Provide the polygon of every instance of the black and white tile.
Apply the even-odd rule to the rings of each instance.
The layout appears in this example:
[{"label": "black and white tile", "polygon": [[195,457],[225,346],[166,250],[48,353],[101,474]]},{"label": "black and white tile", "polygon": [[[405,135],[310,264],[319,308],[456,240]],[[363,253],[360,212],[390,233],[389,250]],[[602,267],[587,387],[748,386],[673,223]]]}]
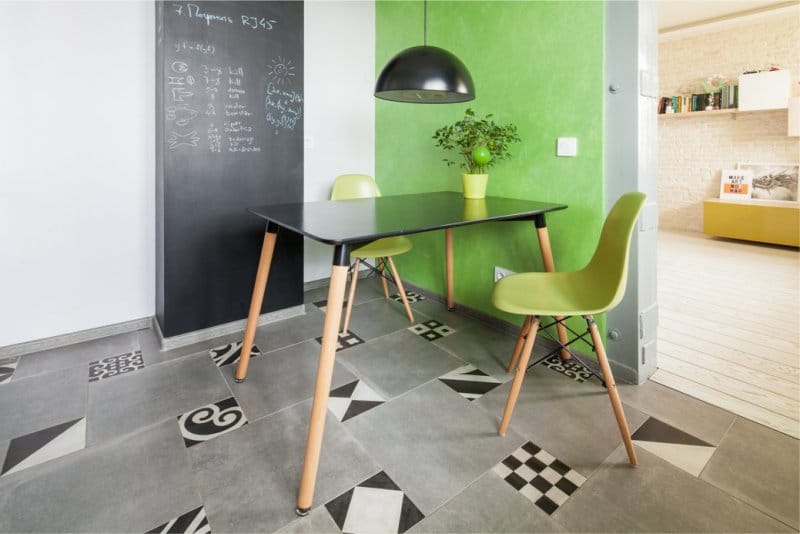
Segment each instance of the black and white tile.
[{"label": "black and white tile", "polygon": [[[422,301],[423,300],[427,300],[425,296],[413,291],[405,291],[407,302],[411,304]],[[396,293],[389,296],[390,299],[398,302],[402,302],[402,297],[401,299],[400,293]]]},{"label": "black and white tile", "polygon": [[372,477],[325,504],[325,506],[334,521],[342,532],[352,534],[369,532],[392,533],[403,533],[425,517],[417,507],[391,479],[385,472],[381,471]]},{"label": "black and white tile", "polygon": [[145,367],[141,351],[135,351],[105,358],[90,362],[89,367],[89,382],[92,382],[109,378],[141,369]]},{"label": "black and white tile", "polygon": [[590,370],[574,358],[569,360],[563,360],[557,353],[539,363],[543,366],[560,373],[570,378],[579,383],[582,383],[590,379],[594,376]]},{"label": "black and white tile", "polygon": [[493,472],[503,479],[538,507],[549,515],[554,512],[585,482],[586,478],[547,452],[531,442],[527,442],[493,468]]},{"label": "black and white tile", "polygon": [[[348,330],[346,333],[339,332],[337,341],[336,352],[338,352],[364,343],[365,341],[356,335],[351,331]],[[322,343],[322,336],[315,338],[318,343]]]},{"label": "black and white tile", "polygon": [[19,357],[13,357],[11,358],[0,359],[0,384],[4,384],[10,382],[19,362]]},{"label": "black and white tile", "polygon": [[456,332],[456,330],[438,321],[432,319],[430,320],[416,324],[407,329],[429,341],[433,341],[450,335]]},{"label": "black and white tile", "polygon": [[[242,346],[242,342],[240,341],[209,349],[209,353],[217,366],[217,367],[221,367],[235,363],[240,359]],[[250,353],[251,358],[259,356],[262,354],[259,348],[255,345],[253,345]]]},{"label": "black and white tile", "polygon": [[147,532],[147,534],[210,534],[211,531],[206,513],[204,507],[200,507],[185,513]]},{"label": "black and white tile", "polygon": [[339,421],[343,422],[384,403],[386,401],[362,380],[356,380],[332,390],[330,394],[328,408]]},{"label": "black and white tile", "polygon": [[[324,313],[328,312],[327,311],[327,299],[317,301],[313,302],[313,305],[319,309]],[[346,306],[347,304],[347,299],[343,299],[343,310]]]},{"label": "black and white tile", "polygon": [[716,449],[713,445],[667,424],[657,419],[651,417],[644,422],[631,436],[634,443],[638,446],[656,455],[689,473],[698,477],[714,453]]},{"label": "black and white tile", "polygon": [[60,424],[15,438],[10,441],[0,472],[0,476],[5,476],[85,448],[86,442],[86,418],[80,418]]},{"label": "black and white tile", "polygon": [[221,401],[201,407],[178,416],[178,422],[180,430],[187,448],[232,431],[245,425],[248,421],[242,409],[233,396]]},{"label": "black and white tile", "polygon": [[447,373],[439,377],[439,380],[468,400],[472,401],[479,398],[501,384],[501,381],[489,375],[472,365],[465,365]]}]

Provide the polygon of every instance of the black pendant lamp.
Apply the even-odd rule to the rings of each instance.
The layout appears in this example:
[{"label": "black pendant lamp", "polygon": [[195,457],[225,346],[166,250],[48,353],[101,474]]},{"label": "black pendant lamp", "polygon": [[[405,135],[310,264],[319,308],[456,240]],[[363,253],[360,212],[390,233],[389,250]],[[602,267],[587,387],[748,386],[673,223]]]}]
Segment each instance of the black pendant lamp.
[{"label": "black pendant lamp", "polygon": [[387,62],[378,77],[375,88],[374,97],[397,102],[433,104],[466,102],[475,99],[474,83],[467,68],[455,55],[444,49],[427,45],[427,0],[424,1],[424,45],[409,48],[400,52]]}]

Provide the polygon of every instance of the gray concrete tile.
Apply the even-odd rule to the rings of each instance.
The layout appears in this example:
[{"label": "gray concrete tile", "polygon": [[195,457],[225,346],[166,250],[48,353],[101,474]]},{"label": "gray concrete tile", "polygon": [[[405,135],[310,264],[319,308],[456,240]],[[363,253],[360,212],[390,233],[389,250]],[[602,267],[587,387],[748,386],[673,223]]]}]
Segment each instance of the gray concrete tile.
[{"label": "gray concrete tile", "polygon": [[293,522],[277,531],[277,534],[340,534],[341,531],[333,520],[324,506],[320,506],[312,510],[309,515],[303,518],[296,518]]},{"label": "gray concrete tile", "polygon": [[74,367],[88,367],[89,362],[111,356],[115,356],[139,349],[138,335],[135,331],[126,333],[29,354],[23,355],[14,374],[14,380],[17,380],[43,373],[57,371]]},{"label": "gray concrete tile", "polygon": [[127,434],[165,419],[172,419],[187,411],[232,396],[231,391],[210,356],[206,352],[196,355],[91,383],[89,390],[87,417],[87,445],[91,446],[110,439]]},{"label": "gray concrete tile", "polygon": [[702,473],[701,478],[763,511],[796,529],[800,528],[800,488],[800,441],[784,434],[745,419],[737,418]]},{"label": "gray concrete tile", "polygon": [[735,418],[734,414],[647,379],[642,385],[618,384],[618,390],[624,403],[707,442],[713,445],[717,445],[730,427]]},{"label": "gray concrete tile", "polygon": [[362,414],[344,423],[348,429],[425,515],[429,514],[495,465],[523,443],[523,438],[511,429],[503,438],[497,434],[497,420],[471,404],[454,391],[438,381],[432,381],[400,397]]},{"label": "gray concrete tile", "polygon": [[[284,526],[296,519],[295,509],[304,452],[311,401],[306,401],[247,425],[239,429],[188,449],[208,517],[212,532],[271,532]],[[318,506],[337,496],[380,469],[375,462],[334,417],[330,416],[326,418],[325,433],[313,505]]]},{"label": "gray concrete tile", "polygon": [[382,396],[388,400],[465,364],[433,344],[407,330],[403,330],[339,352],[336,357],[342,361]]},{"label": "gray concrete tile", "polygon": [[597,471],[553,514],[553,518],[572,532],[792,532],[790,528],[706,482],[683,471],[641,448],[636,449],[641,464],[637,469],[625,465],[627,457],[621,445]]},{"label": "gray concrete tile", "polygon": [[[595,379],[581,384],[550,369],[537,365],[529,370],[524,380],[510,424],[512,428],[586,477],[594,471],[622,441],[607,392]],[[509,381],[473,402],[477,406],[483,408],[499,421],[502,417],[510,387]],[[647,415],[626,405],[624,410],[631,433],[647,419]]]},{"label": "gray concrete tile", "polygon": [[194,486],[189,464],[177,424],[168,421],[104,446],[84,450],[4,477],[0,486],[0,532],[145,532],[184,512],[200,505],[200,498]]},{"label": "gray concrete tile", "polygon": [[0,440],[9,439],[47,428],[56,424],[84,417],[86,413],[88,382],[88,363],[86,366],[74,367],[56,372],[43,374],[23,379],[15,379],[11,382],[0,387],[0,404],[3,408],[0,412]]},{"label": "gray concrete tile", "polygon": [[[363,340],[371,340],[400,330],[404,330],[413,325],[409,320],[402,303],[391,300],[378,299],[354,307],[351,316],[349,329]],[[416,322],[420,322],[419,318],[415,316]]]},{"label": "gray concrete tile", "polygon": [[[234,379],[237,365],[233,364],[220,368],[225,378],[248,418],[252,421],[297,403],[313,396],[319,358],[320,344],[315,341],[307,341],[251,359],[246,380],[237,384]],[[353,381],[357,378],[340,364],[336,362],[332,382],[332,389]]]},{"label": "gray concrete tile", "polygon": [[[385,298],[380,280],[375,275],[367,278],[360,278],[357,285],[356,295],[354,301],[354,306],[373,300]],[[329,288],[326,286],[304,292],[304,302],[308,304],[325,300],[327,300]],[[393,284],[389,284],[390,295],[397,292]],[[350,278],[348,277],[345,300],[349,294]]]},{"label": "gray concrete tile", "polygon": [[442,533],[465,532],[497,533],[536,532],[566,532],[562,527],[497,475],[492,472],[488,472],[437,510],[409,530],[410,533]]},{"label": "gray concrete tile", "polygon": [[311,305],[306,305],[306,314],[294,317],[259,327],[256,332],[255,343],[263,353],[287,347],[305,341],[312,340],[322,335],[324,317],[323,313]]}]

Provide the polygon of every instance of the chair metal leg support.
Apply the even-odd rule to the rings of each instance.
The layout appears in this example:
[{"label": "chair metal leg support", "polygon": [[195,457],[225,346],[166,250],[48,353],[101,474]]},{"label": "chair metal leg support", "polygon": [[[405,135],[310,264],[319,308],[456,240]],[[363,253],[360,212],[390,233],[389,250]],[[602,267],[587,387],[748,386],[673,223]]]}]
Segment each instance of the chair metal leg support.
[{"label": "chair metal leg support", "polygon": [[500,424],[498,433],[502,436],[505,434],[511,418],[527,368],[528,361],[532,352],[537,332],[538,331],[539,317],[537,316],[532,318],[529,333],[526,338],[516,370],[505,408],[503,417]]},{"label": "chair metal leg support", "polygon": [[391,256],[390,256],[385,259],[385,261],[388,260],[390,268],[394,278],[395,284],[398,288],[401,299],[410,322],[414,323],[414,317],[408,301],[406,293],[396,267]]},{"label": "chair metal leg support", "polygon": [[344,322],[342,328],[342,333],[346,333],[348,330],[356,289],[361,261],[360,258],[356,258],[351,275],[351,281],[345,314]]},{"label": "chair metal leg support", "polygon": [[638,462],[632,441],[622,405],[599,331],[591,315],[585,317],[594,342],[599,364],[606,383],[607,390],[618,425],[630,462],[633,466],[637,466]]},{"label": "chair metal leg support", "polygon": [[389,299],[389,295],[387,281],[387,277],[384,273],[387,264],[386,262],[386,258],[380,258],[379,265],[379,271],[381,275],[381,280],[384,292],[385,299]]}]

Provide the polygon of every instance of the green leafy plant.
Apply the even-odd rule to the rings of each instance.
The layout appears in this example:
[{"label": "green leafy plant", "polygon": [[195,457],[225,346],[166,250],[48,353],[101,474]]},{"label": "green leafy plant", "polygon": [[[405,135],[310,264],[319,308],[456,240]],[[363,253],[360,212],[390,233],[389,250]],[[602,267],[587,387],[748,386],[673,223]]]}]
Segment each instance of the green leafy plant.
[{"label": "green leafy plant", "polygon": [[[433,136],[437,146],[446,151],[454,151],[460,155],[459,161],[460,167],[466,170],[471,174],[482,174],[490,167],[501,161],[511,159],[509,144],[520,141],[517,131],[517,127],[513,124],[499,125],[492,121],[492,114],[488,114],[482,119],[477,118],[472,109],[466,109],[464,118],[452,124],[438,129]],[[444,157],[448,166],[456,165],[456,161]],[[486,149],[489,154],[487,158]]]}]

